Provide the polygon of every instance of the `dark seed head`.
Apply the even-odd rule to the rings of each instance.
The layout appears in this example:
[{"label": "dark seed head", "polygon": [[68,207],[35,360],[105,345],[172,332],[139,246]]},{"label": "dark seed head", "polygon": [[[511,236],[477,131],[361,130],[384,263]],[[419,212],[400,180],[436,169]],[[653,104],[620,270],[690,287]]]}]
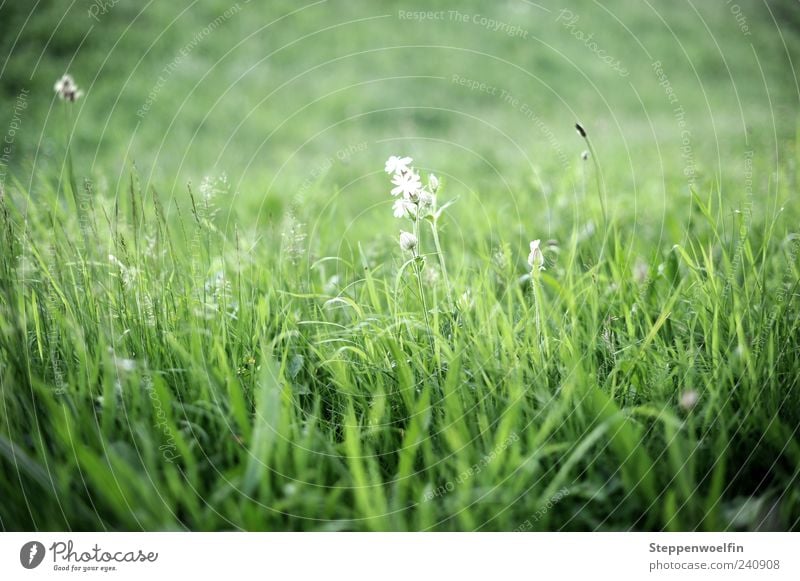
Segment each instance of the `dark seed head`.
[{"label": "dark seed head", "polygon": [[575,127],[577,131],[581,137],[586,138],[587,134],[584,128],[578,123],[577,124],[576,122]]}]

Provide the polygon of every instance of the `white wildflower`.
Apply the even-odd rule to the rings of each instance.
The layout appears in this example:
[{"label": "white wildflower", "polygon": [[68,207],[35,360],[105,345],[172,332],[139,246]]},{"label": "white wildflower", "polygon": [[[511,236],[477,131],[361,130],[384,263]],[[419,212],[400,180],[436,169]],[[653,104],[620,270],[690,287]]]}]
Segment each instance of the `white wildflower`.
[{"label": "white wildflower", "polygon": [[538,239],[530,242],[530,253],[528,257],[528,262],[533,270],[544,270],[544,257],[541,250],[540,245],[540,240]]},{"label": "white wildflower", "polygon": [[418,241],[415,235],[409,232],[401,231],[400,236],[400,246],[403,251],[413,251],[417,248]]},{"label": "white wildflower", "polygon": [[72,76],[68,74],[64,74],[54,85],[54,90],[58,95],[59,98],[66,101],[73,102],[77,100],[83,96],[83,92],[76,85]]},{"label": "white wildflower", "polygon": [[633,275],[634,281],[638,284],[643,284],[647,282],[649,275],[649,268],[648,264],[641,259],[637,259],[633,269]]},{"label": "white wildflower", "polygon": [[457,303],[458,308],[463,311],[471,310],[474,305],[474,301],[471,290],[468,289],[458,298]]},{"label": "white wildflower", "polygon": [[324,289],[327,294],[335,294],[338,290],[341,284],[341,280],[339,275],[332,275],[324,285]]},{"label": "white wildflower", "polygon": [[400,174],[396,174],[392,180],[392,182],[396,187],[391,190],[391,195],[396,196],[402,194],[405,198],[410,198],[415,195],[422,187],[420,180],[419,175],[411,171]]},{"label": "white wildflower", "polygon": [[688,412],[694,408],[697,404],[699,400],[699,395],[697,391],[692,389],[684,392],[680,398],[679,405],[683,410]]},{"label": "white wildflower", "polygon": [[133,372],[136,368],[136,364],[135,360],[126,358],[118,358],[114,357],[114,362],[118,372]]},{"label": "white wildflower", "polygon": [[112,347],[109,347],[108,350],[118,374],[121,373],[126,373],[133,372],[136,368],[136,361],[132,359],[126,358],[118,357]]},{"label": "white wildflower", "polygon": [[415,213],[415,205],[411,202],[404,198],[399,198],[394,202],[393,207],[393,212],[395,217],[397,218],[414,217]]},{"label": "white wildflower", "polygon": [[409,164],[413,161],[411,157],[390,156],[386,162],[385,167],[386,174],[397,174],[409,172]]}]

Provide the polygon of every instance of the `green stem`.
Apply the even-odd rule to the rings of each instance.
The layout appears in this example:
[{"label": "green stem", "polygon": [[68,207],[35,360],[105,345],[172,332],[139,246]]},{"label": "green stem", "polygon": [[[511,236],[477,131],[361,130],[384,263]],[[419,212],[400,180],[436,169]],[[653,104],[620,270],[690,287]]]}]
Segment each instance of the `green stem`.
[{"label": "green stem", "polygon": [[538,272],[535,266],[531,273],[531,283],[533,295],[535,323],[537,330],[541,355],[542,355],[543,362],[547,360],[549,352],[549,346],[546,335],[543,329],[542,324],[543,318],[541,310],[541,299],[538,287],[539,282],[538,277]]},{"label": "green stem", "polygon": [[595,151],[587,135],[584,139],[586,141],[594,167],[595,173],[595,178],[598,196],[600,202],[603,219],[604,230],[606,228],[608,223],[606,206],[604,193],[602,188],[600,168]]},{"label": "green stem", "polygon": [[417,218],[414,222],[414,235],[417,241],[417,246],[413,253],[415,274],[417,279],[418,289],[422,303],[426,327],[432,352],[434,352],[433,334],[430,325],[427,304],[422,283],[422,273],[419,265],[419,261],[421,246],[421,240],[419,224],[419,206],[417,206]]},{"label": "green stem", "polygon": [[76,208],[76,212],[80,213],[80,206],[77,193],[77,188],[74,176],[74,169],[71,152],[72,122],[72,108],[71,104],[65,101],[64,103],[65,113],[65,126],[64,131],[65,137],[65,160],[66,180],[70,189]]}]

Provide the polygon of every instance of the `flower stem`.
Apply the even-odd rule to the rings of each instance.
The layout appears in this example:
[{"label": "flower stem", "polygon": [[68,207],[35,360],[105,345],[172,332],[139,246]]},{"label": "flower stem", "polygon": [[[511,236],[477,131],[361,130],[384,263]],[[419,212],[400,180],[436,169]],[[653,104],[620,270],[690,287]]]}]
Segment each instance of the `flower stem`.
[{"label": "flower stem", "polygon": [[534,304],[534,314],[541,354],[543,361],[547,361],[549,350],[549,346],[546,335],[543,328],[542,321],[543,321],[541,299],[539,288],[538,271],[534,268],[531,273],[531,282]]},{"label": "flower stem", "polygon": [[76,208],[76,212],[80,213],[81,210],[77,192],[77,185],[75,181],[74,168],[71,151],[72,131],[73,122],[72,109],[72,104],[64,101],[64,128],[65,150],[65,160],[64,164],[66,173],[66,181],[71,192]]},{"label": "flower stem", "polygon": [[422,272],[419,265],[421,253],[421,246],[419,222],[419,208],[417,205],[417,218],[414,222],[414,234],[417,240],[417,246],[414,250],[413,256],[414,260],[414,268],[417,280],[418,290],[422,303],[425,322],[430,344],[432,353],[434,352],[434,348],[433,335],[430,324],[427,305],[422,282]]},{"label": "flower stem", "polygon": [[608,221],[605,196],[603,189],[599,163],[597,159],[596,153],[591,141],[587,135],[583,135],[583,138],[587,145],[594,169],[597,192],[601,208],[604,229],[607,227]]}]

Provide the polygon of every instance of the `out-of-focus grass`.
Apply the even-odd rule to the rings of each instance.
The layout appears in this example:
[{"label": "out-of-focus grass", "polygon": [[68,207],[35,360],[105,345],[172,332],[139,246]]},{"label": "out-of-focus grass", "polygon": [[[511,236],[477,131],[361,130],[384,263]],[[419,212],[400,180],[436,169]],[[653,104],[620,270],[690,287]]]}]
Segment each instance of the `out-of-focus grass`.
[{"label": "out-of-focus grass", "polygon": [[[510,179],[517,186],[532,178],[536,168],[564,172],[564,160],[574,160],[574,120],[593,128],[601,152],[621,161],[608,167],[630,186],[650,178],[670,180],[687,166],[680,152],[681,130],[652,63],[659,60],[684,110],[698,171],[710,178],[740,167],[745,128],[752,148],[774,147],[773,127],[781,140],[793,136],[797,94],[789,58],[797,54],[798,36],[791,26],[792,3],[739,2],[751,34],[745,37],[729,9],[701,3],[667,7],[622,1],[541,6],[525,2],[484,3],[327,1],[299,5],[293,2],[221,2],[117,3],[96,21],[88,16],[89,2],[77,2],[68,11],[58,2],[5,5],[3,11],[5,65],[0,81],[8,99],[24,87],[32,91],[13,161],[28,171],[38,146],[37,171],[57,170],[60,165],[54,139],[62,130],[50,89],[55,78],[68,69],[88,91],[77,113],[74,149],[80,172],[116,186],[120,176],[135,161],[146,182],[154,181],[168,195],[207,174],[228,173],[244,196],[287,198],[334,159],[326,183],[340,186],[370,170],[388,152],[411,145],[434,167],[457,167],[462,178],[480,186]],[[630,73],[625,78],[595,55],[592,43]],[[403,15],[418,10],[441,11],[442,19],[418,21]],[[453,75],[495,88],[495,94],[453,83]],[[519,28],[515,36],[492,30],[482,17]],[[361,149],[340,162],[339,153],[353,147]],[[143,117],[137,115],[153,92],[150,108]],[[571,28],[564,9],[580,18]],[[591,42],[575,37],[593,35]]]}]

